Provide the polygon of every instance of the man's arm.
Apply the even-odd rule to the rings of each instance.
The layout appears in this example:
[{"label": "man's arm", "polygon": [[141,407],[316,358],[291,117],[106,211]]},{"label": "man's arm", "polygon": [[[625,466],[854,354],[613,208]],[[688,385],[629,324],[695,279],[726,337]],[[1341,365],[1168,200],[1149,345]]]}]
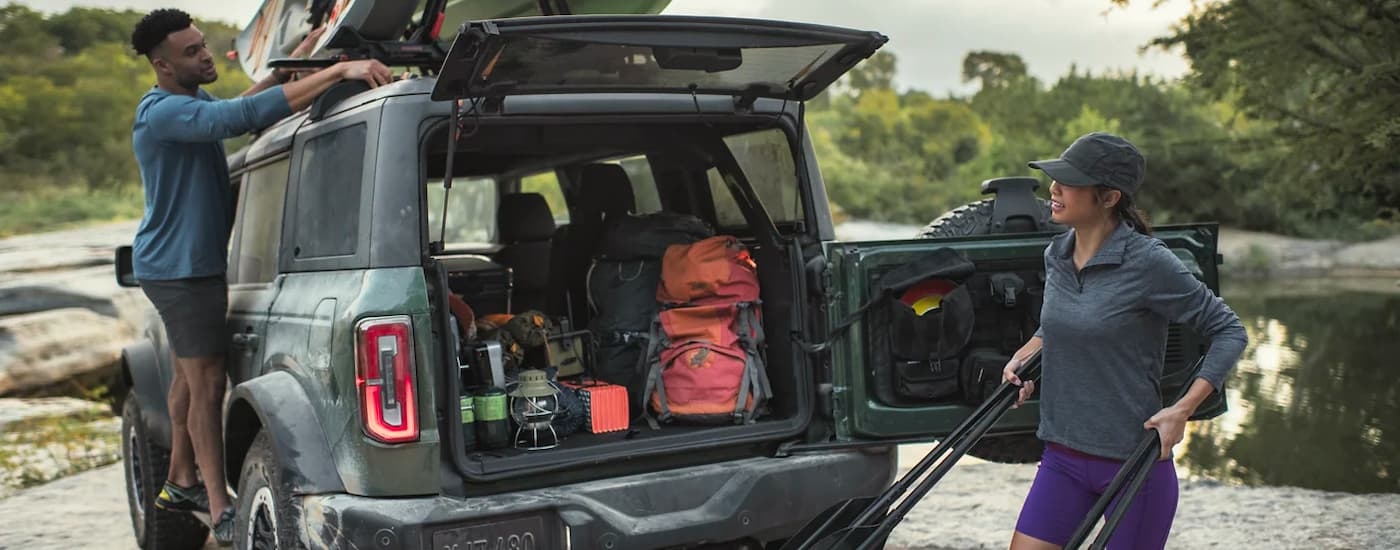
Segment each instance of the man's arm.
[{"label": "man's arm", "polygon": [[155,137],[162,140],[181,142],[210,142],[233,138],[266,126],[307,107],[315,98],[342,79],[363,80],[374,88],[392,81],[391,71],[377,60],[360,60],[340,63],[289,84],[271,88],[249,96],[217,101],[208,101],[181,95],[168,96],[155,103],[143,114],[143,118]]},{"label": "man's arm", "polygon": [[391,83],[393,78],[390,69],[377,60],[359,60],[338,63],[328,68],[284,85],[280,88],[293,112],[302,110],[311,104],[313,100],[333,85],[342,80],[363,80],[372,88]]},{"label": "man's arm", "polygon": [[254,95],[224,100],[210,101],[178,94],[172,94],[159,99],[137,116],[158,140],[178,142],[214,142],[235,137],[271,124],[293,113],[279,89],[274,88]]}]

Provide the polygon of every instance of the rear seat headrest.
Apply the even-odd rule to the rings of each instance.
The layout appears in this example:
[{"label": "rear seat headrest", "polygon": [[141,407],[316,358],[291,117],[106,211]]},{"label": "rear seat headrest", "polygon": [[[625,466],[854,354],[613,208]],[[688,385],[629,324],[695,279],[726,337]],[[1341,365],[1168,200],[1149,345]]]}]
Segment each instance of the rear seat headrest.
[{"label": "rear seat headrest", "polygon": [[583,167],[580,173],[581,208],[586,212],[598,214],[619,215],[635,211],[635,199],[630,180],[625,170],[618,164],[590,164]]},{"label": "rear seat headrest", "polygon": [[500,239],[505,244],[512,244],[521,242],[549,240],[555,232],[555,225],[552,213],[543,195],[536,193],[516,193],[502,196],[497,215]]}]

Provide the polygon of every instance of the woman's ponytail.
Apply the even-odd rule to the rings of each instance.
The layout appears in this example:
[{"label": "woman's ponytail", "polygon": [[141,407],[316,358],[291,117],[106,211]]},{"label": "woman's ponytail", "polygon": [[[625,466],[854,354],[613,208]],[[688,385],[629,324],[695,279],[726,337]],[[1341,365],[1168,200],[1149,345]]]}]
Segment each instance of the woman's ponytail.
[{"label": "woman's ponytail", "polygon": [[1130,196],[1124,193],[1115,206],[1115,211],[1120,219],[1124,220],[1130,223],[1137,232],[1150,236],[1153,234],[1153,230],[1145,212],[1135,207]]},{"label": "woman's ponytail", "polygon": [[[1120,198],[1114,207],[1114,212],[1118,218],[1131,224],[1136,231],[1145,235],[1151,236],[1153,231],[1146,213],[1134,206],[1131,195],[1119,191]],[[1114,190],[1105,186],[1098,186],[1097,199],[1101,205],[1105,199],[1106,194]]]}]

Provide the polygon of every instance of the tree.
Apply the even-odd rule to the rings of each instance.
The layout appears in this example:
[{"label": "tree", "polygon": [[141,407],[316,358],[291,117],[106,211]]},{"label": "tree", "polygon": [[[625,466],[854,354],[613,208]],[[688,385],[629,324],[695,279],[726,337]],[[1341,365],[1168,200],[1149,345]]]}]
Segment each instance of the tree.
[{"label": "tree", "polygon": [[[1182,47],[1192,64],[1191,85],[1239,105],[1239,114],[1264,128],[1254,140],[1235,143],[1248,155],[1262,158],[1263,176],[1276,210],[1292,225],[1302,227],[1324,223],[1346,223],[1348,218],[1386,220],[1394,228],[1400,213],[1400,2],[1373,0],[1281,0],[1267,4],[1249,0],[1231,0],[1206,4],[1190,13],[1170,34],[1151,43],[1162,48]],[[1116,4],[1127,4],[1129,0],[1111,0]]]},{"label": "tree", "polygon": [[[130,136],[137,101],[155,82],[148,61],[132,52],[129,40],[131,29],[143,14],[136,12],[78,8],[45,19],[42,15],[17,4],[0,8],[0,41],[6,44],[6,56],[0,56],[0,176],[8,190],[50,188],[58,186],[101,188],[135,187],[139,177],[131,151]],[[221,78],[206,88],[217,97],[233,97],[251,83],[236,65],[225,59],[215,50]],[[232,26],[216,22],[196,22],[213,48],[218,42],[228,43],[237,32]]]},{"label": "tree", "polygon": [[965,55],[962,74],[964,82],[979,81],[983,89],[1001,87],[1028,77],[1027,67],[1023,60],[1016,54],[988,51],[975,51]]},{"label": "tree", "polygon": [[849,72],[844,79],[846,84],[852,89],[859,93],[869,90],[888,90],[893,88],[893,81],[896,71],[896,55],[887,51],[878,51]]},{"label": "tree", "polygon": [[110,10],[75,7],[66,12],[52,16],[47,22],[47,31],[67,53],[76,53],[94,45],[102,43],[124,43],[129,40],[133,27],[143,17],[142,13],[130,10],[118,12]]}]

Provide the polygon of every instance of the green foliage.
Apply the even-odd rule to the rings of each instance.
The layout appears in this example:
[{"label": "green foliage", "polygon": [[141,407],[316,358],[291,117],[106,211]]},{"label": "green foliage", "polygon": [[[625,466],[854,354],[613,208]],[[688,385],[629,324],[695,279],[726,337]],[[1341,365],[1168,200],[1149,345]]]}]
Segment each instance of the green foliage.
[{"label": "green foliage", "polygon": [[[5,44],[6,55],[0,57],[0,181],[4,181],[5,201],[0,206],[0,233],[46,228],[95,215],[98,219],[132,215],[129,199],[137,188],[135,216],[140,216],[139,176],[131,148],[130,138],[136,104],[155,82],[148,60],[133,53],[128,42],[132,27],[143,16],[142,12],[79,8],[47,17],[18,4],[0,7],[0,43]],[[239,68],[222,57],[220,46],[231,44],[238,30],[226,24],[196,21],[216,55],[221,79],[205,88],[217,97],[236,96],[251,84]],[[98,202],[120,197],[124,202],[114,204]]]},{"label": "green foliage", "polygon": [[[1172,33],[1153,42],[1158,47],[1183,49],[1193,68],[1188,85],[1237,106],[1229,121],[1242,120],[1252,128],[1229,143],[1232,156],[1264,190],[1253,202],[1265,206],[1253,214],[1266,216],[1269,223],[1305,233],[1340,231],[1342,237],[1358,226],[1392,228],[1400,221],[1400,61],[1400,2],[1348,0],[1282,0],[1275,2],[1232,0],[1202,4],[1172,29]],[[1112,0],[1124,5],[1130,0]]]},{"label": "green foliage", "polygon": [[[854,78],[829,99],[829,107],[813,110],[811,124],[831,199],[855,217],[920,224],[979,196],[979,182],[995,177],[1041,175],[1025,166],[1028,161],[1056,156],[1076,138],[1091,131],[1110,131],[1127,136],[1144,150],[1149,168],[1142,202],[1156,221],[1217,221],[1270,228],[1275,220],[1255,197],[1254,172],[1231,156],[1231,143],[1255,130],[1252,125],[1228,123],[1229,105],[1187,88],[1128,74],[1091,75],[1074,69],[1048,87],[1029,75],[1025,62],[1012,53],[981,51],[968,53],[964,61],[963,79],[980,82],[980,89],[970,97],[937,99],[915,89],[899,95],[894,90],[867,85],[893,79]],[[877,71],[893,65],[891,53]]]},{"label": "green foliage", "polygon": [[[1194,70],[1185,82],[1165,82],[1128,73],[1089,74],[1074,68],[1051,83],[1035,79],[1023,59],[1013,52],[971,51],[964,58],[961,77],[980,86],[967,97],[935,97],[921,90],[895,90],[898,59],[887,51],[875,54],[809,105],[809,124],[831,200],[842,216],[920,224],[979,196],[979,182],[993,177],[1040,175],[1026,167],[1026,161],[1056,156],[1077,136],[1097,129],[1122,133],[1142,148],[1149,162],[1142,203],[1155,222],[1208,221],[1306,236],[1354,238],[1400,232],[1400,61],[1400,3],[1350,0],[1284,0],[1265,9],[1248,0],[1223,0],[1202,5],[1155,45],[1184,48]],[[134,107],[154,81],[148,62],[132,53],[126,40],[141,12],[80,8],[49,16],[12,3],[0,9],[0,130],[0,234],[36,230],[88,220],[140,215],[139,177],[129,146]],[[221,79],[206,88],[217,97],[234,97],[251,84],[238,66],[218,56]],[[238,30],[226,24],[197,21],[217,55],[231,43]]]},{"label": "green foliage", "polygon": [[[21,192],[5,190],[0,192],[0,238],[27,233],[55,230],[97,222],[139,219],[143,211],[143,197],[139,185],[128,185],[90,190],[83,186],[67,184],[45,178],[27,178],[17,183],[29,190]],[[7,180],[6,187],[10,186],[11,180]]]}]

